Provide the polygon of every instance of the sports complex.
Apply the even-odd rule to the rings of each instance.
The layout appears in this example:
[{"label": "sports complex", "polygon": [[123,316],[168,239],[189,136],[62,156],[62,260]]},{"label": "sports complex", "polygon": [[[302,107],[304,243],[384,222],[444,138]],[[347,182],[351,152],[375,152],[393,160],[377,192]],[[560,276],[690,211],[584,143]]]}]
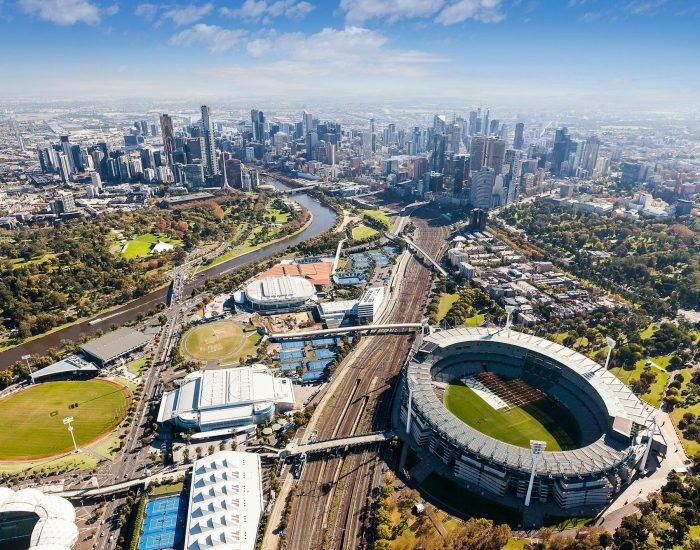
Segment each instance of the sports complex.
[{"label": "sports complex", "polygon": [[47,382],[30,386],[25,389],[0,400],[0,426],[4,426],[0,454],[0,461],[18,461],[52,457],[74,450],[71,436],[63,420],[68,417],[73,417],[74,434],[78,447],[89,444],[113,430],[126,414],[131,400],[131,393],[124,386],[106,379],[95,378],[90,380]]},{"label": "sports complex", "polygon": [[410,443],[420,453],[428,452],[453,479],[487,496],[525,498],[531,483],[531,505],[566,509],[601,508],[630,481],[636,468],[644,469],[650,451],[666,452],[661,435],[655,435],[654,409],[644,403],[602,366],[577,352],[545,339],[506,329],[468,328],[464,327],[436,332],[426,337],[404,370],[401,410],[402,427],[408,430]]}]

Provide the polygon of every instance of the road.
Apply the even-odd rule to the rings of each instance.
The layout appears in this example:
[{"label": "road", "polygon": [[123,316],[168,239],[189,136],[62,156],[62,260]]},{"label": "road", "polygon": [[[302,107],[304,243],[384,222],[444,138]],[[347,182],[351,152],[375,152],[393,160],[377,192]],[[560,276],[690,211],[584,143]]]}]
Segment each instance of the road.
[{"label": "road", "polygon": [[[327,456],[317,460],[311,457],[297,485],[297,492],[286,533],[288,549],[360,548],[365,545],[369,520],[365,518],[367,497],[381,479],[378,456],[378,446],[368,448],[359,453],[339,453],[338,457]],[[398,375],[412,344],[412,339],[407,332],[398,330],[393,332],[366,338],[336,374],[335,391],[317,408],[314,429],[318,440],[390,429],[390,411]],[[392,297],[393,303],[388,305],[386,323],[420,322],[432,281],[432,270],[413,256],[406,261],[404,275]],[[429,211],[413,220],[416,227],[415,242],[434,258],[440,258],[447,248],[448,229],[436,211]]]}]

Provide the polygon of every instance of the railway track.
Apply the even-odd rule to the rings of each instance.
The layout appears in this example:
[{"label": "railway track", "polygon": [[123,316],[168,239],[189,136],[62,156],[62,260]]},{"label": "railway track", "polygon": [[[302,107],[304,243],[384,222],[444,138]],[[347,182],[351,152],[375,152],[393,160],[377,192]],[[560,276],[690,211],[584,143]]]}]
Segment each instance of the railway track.
[{"label": "railway track", "polygon": [[[378,446],[372,446],[359,453],[341,453],[310,460],[301,477],[286,533],[287,549],[292,550],[314,550],[342,548],[361,548],[366,545],[367,535],[363,518],[367,497],[377,484]],[[318,440],[390,428],[391,404],[398,375],[412,344],[409,332],[397,330],[386,334],[375,336],[344,367],[344,377],[333,397],[322,411],[317,427]],[[432,270],[413,255],[407,262],[395,306],[390,309],[385,322],[417,322],[422,319],[424,307],[433,277]],[[416,229],[415,242],[434,258],[439,258],[446,250],[448,229],[440,225],[432,225],[424,218],[414,218]]]}]

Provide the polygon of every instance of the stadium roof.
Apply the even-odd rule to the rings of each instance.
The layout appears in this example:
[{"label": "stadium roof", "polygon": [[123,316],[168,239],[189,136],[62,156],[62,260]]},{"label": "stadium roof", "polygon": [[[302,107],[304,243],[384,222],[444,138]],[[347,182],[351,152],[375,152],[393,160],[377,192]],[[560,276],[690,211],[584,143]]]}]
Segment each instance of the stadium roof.
[{"label": "stadium roof", "polygon": [[258,526],[263,510],[263,506],[260,457],[253,453],[230,451],[222,451],[198,460],[194,463],[191,481],[189,514],[187,522],[185,545],[186,550],[201,550],[211,548],[225,548],[231,550],[251,550],[255,548]]},{"label": "stadium roof", "polygon": [[157,422],[165,422],[175,418],[187,421],[196,421],[202,424],[240,420],[251,416],[254,408],[271,404],[292,407],[295,403],[292,383],[289,379],[273,377],[271,370],[262,364],[249,367],[194,372],[185,377],[180,387],[163,395]]},{"label": "stadium roof", "polygon": [[268,277],[270,278],[259,279],[252,282],[247,285],[246,290],[247,297],[252,301],[259,303],[273,303],[291,301],[301,301],[311,299],[315,293],[314,287],[310,282],[303,278],[299,277]]},{"label": "stadium roof", "polygon": [[29,550],[70,550],[77,541],[79,533],[75,521],[75,510],[69,501],[61,497],[45,494],[35,489],[27,488],[15,492],[7,487],[0,487],[0,515],[22,512],[33,513],[39,517],[32,531]]},{"label": "stadium roof", "polygon": [[70,355],[57,362],[36,371],[30,374],[31,378],[35,380],[38,379],[59,374],[78,373],[96,373],[99,371],[98,367],[91,363],[76,355]]},{"label": "stadium roof", "polygon": [[107,363],[129,353],[146,345],[150,342],[150,338],[142,333],[130,328],[124,327],[108,333],[96,339],[81,345],[81,350],[102,363]]},{"label": "stadium roof", "polygon": [[[461,327],[437,332],[425,338],[424,349],[430,349],[431,353],[440,348],[447,348],[455,344],[473,341],[494,342],[523,348],[543,355],[576,373],[586,380],[601,398],[613,423],[618,418],[630,420],[642,426],[650,426],[653,409],[644,403],[613,375],[596,362],[570,349],[545,339],[511,330]],[[413,391],[413,403],[441,433],[442,437],[494,464],[529,472],[532,464],[531,450],[506,443],[486,435],[462,421],[449,411],[435,393],[431,371],[434,360],[430,355],[423,361],[412,359],[407,371],[409,383]],[[568,451],[545,451],[537,466],[538,475],[563,476],[595,475],[612,470],[633,456],[638,451],[633,444],[626,444],[606,433],[588,446]]]}]

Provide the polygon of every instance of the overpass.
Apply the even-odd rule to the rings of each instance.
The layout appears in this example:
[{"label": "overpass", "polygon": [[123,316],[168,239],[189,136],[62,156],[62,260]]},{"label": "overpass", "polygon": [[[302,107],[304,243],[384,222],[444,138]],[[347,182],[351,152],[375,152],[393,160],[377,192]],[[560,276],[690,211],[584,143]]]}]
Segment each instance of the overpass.
[{"label": "overpass", "polygon": [[333,264],[332,268],[331,275],[334,275],[336,272],[338,267],[341,251],[343,246],[347,239],[343,238],[345,239],[340,240],[338,244]]},{"label": "overpass", "polygon": [[306,454],[314,454],[321,453],[336,449],[350,448],[375,443],[382,443],[391,439],[395,434],[391,431],[385,432],[373,432],[368,434],[364,434],[349,436],[345,436],[327,440],[303,444],[290,443],[280,455],[285,457]]},{"label": "overpass", "polygon": [[403,235],[402,239],[410,246],[408,247],[416,250],[436,268],[444,277],[448,278],[449,276],[445,269],[440,266],[437,262],[409,238]]},{"label": "overpass", "polygon": [[365,332],[377,330],[410,329],[419,329],[424,326],[422,323],[399,323],[395,324],[381,324],[363,325],[315,330],[302,332],[270,334],[270,338],[275,339],[286,339],[301,338],[339,334],[354,332]]}]

